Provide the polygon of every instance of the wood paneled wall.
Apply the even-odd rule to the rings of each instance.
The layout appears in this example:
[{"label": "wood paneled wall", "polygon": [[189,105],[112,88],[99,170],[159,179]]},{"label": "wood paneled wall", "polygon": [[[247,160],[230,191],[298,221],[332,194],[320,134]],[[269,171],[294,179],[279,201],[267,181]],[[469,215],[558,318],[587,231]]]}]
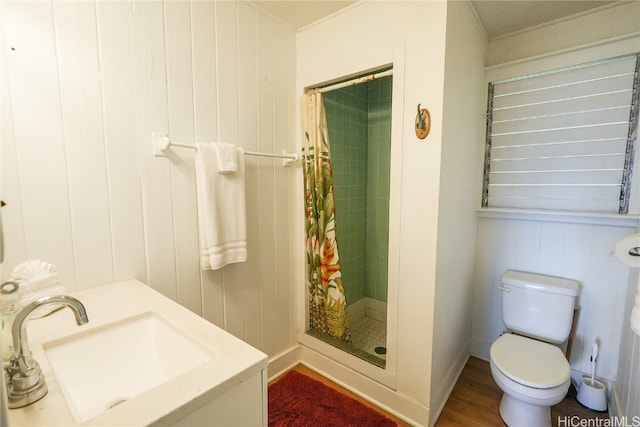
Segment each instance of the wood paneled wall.
[{"label": "wood paneled wall", "polygon": [[37,258],[56,264],[67,290],[84,289],[134,277],[271,355],[287,350],[294,344],[291,266],[291,211],[297,168],[284,168],[279,160],[246,156],[249,261],[212,272],[200,270],[193,150],[176,148],[168,158],[152,157],[151,132],[163,132],[179,143],[226,141],[251,150],[269,152],[295,151],[293,128],[295,121],[295,31],[246,2],[182,1],[58,2],[2,2],[2,96],[1,196],[7,205],[3,210],[6,254],[0,275],[6,281],[16,263]]},{"label": "wood paneled wall", "polygon": [[640,336],[636,335],[630,327],[630,323],[631,311],[635,304],[635,299],[640,287],[640,271],[634,269],[627,292],[626,301],[624,312],[618,370],[617,383],[616,385],[620,401],[616,402],[622,415],[626,415],[631,423],[635,416],[636,423],[640,418]]}]

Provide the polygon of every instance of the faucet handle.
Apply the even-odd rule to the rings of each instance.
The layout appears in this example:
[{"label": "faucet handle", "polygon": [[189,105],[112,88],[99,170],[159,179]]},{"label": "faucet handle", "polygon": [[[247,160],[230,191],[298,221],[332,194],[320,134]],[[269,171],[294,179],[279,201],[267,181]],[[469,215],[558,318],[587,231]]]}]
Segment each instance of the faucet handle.
[{"label": "faucet handle", "polygon": [[11,409],[26,406],[39,400],[48,393],[48,388],[43,374],[37,361],[32,360],[32,365],[27,369],[20,363],[24,358],[14,358],[9,366],[5,368],[8,407]]},{"label": "faucet handle", "polygon": [[88,322],[86,311],[82,303],[75,298],[65,295],[57,295],[55,296],[44,296],[29,304],[19,312],[13,323],[12,331],[14,346],[14,352],[9,365],[5,370],[8,404],[8,408],[19,408],[35,402],[45,396],[48,391],[44,376],[37,361],[32,358],[27,339],[27,322],[32,312],[42,306],[50,304],[61,304],[71,309],[74,313],[78,326]]}]

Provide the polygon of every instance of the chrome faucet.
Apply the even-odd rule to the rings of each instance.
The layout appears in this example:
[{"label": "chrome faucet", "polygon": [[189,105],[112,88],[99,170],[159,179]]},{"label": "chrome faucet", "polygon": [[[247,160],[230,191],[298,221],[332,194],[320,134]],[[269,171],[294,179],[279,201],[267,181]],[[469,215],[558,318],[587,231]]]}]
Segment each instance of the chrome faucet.
[{"label": "chrome faucet", "polygon": [[14,353],[11,357],[9,364],[5,369],[5,379],[7,387],[8,408],[18,408],[28,405],[44,397],[48,391],[44,376],[37,361],[33,359],[29,348],[26,328],[28,318],[33,311],[45,305],[52,304],[59,304],[69,307],[75,314],[76,322],[79,326],[87,323],[88,319],[85,308],[81,302],[74,298],[66,295],[59,295],[55,296],[45,296],[29,304],[17,314],[12,326],[12,336],[14,348]]}]

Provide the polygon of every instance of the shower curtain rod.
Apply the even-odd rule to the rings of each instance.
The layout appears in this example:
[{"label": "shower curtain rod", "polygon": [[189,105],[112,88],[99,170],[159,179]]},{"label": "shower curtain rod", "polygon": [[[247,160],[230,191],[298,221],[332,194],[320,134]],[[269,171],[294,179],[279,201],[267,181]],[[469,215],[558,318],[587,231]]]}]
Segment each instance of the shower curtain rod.
[{"label": "shower curtain rod", "polygon": [[323,93],[339,89],[350,86],[372,81],[378,78],[389,76],[393,75],[393,69],[388,70],[384,71],[357,78],[323,87],[313,88],[307,90],[307,94],[319,93]]}]

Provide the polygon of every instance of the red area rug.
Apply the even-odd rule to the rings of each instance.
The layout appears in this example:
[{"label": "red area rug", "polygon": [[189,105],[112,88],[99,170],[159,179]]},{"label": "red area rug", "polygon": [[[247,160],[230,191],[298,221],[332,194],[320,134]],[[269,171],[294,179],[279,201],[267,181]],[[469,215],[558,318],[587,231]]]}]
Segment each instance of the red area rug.
[{"label": "red area rug", "polygon": [[291,371],[279,380],[268,387],[268,427],[393,427],[398,426],[395,422],[377,412],[354,399],[339,392],[316,380],[295,371]]}]

